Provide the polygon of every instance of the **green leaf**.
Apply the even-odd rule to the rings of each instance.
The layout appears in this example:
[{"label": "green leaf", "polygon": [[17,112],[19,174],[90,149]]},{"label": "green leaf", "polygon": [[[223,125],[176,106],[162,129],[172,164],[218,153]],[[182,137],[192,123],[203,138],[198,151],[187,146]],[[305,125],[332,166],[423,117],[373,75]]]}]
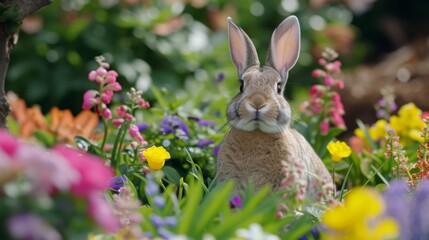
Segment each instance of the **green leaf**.
[{"label": "green leaf", "polygon": [[197,237],[201,238],[203,234],[208,228],[213,221],[220,215],[222,209],[222,205],[229,206],[229,201],[233,191],[234,187],[234,183],[230,181],[225,184],[218,185],[213,191],[211,191],[200,206],[198,212],[203,213],[200,215],[196,225],[191,233],[191,236]]},{"label": "green leaf", "polygon": [[51,147],[55,145],[57,141],[54,135],[48,132],[40,130],[36,130],[34,133],[34,135],[38,141],[40,141],[43,145],[47,147]]},{"label": "green leaf", "polygon": [[287,235],[287,239],[293,240],[298,239],[309,232],[318,222],[317,218],[311,214],[303,211],[303,215],[298,219],[294,222],[293,222],[288,231],[286,235]]},{"label": "green leaf", "polygon": [[163,172],[164,172],[168,180],[172,183],[176,185],[178,185],[180,184],[180,180],[181,176],[180,175],[177,171],[177,170],[170,166],[164,166],[163,168]]},{"label": "green leaf", "polygon": [[192,182],[188,192],[188,198],[187,196],[186,201],[182,215],[183,213],[182,218],[177,229],[178,233],[181,234],[185,235],[191,232],[192,232],[192,226],[195,226],[195,222],[198,217],[199,217],[201,213],[197,211],[197,209],[202,198],[203,190],[202,183],[199,181],[195,181],[193,182]]},{"label": "green leaf", "polygon": [[151,84],[150,88],[160,106],[165,109],[169,109],[169,105],[164,99],[161,92],[160,91],[154,84]]}]

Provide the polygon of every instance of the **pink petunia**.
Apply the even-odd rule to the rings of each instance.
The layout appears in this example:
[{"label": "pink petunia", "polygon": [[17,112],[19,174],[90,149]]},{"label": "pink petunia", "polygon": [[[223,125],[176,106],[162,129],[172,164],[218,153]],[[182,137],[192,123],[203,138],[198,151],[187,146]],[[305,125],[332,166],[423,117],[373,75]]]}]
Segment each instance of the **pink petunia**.
[{"label": "pink petunia", "polygon": [[79,173],[80,177],[79,181],[73,184],[71,189],[73,193],[79,196],[84,197],[88,197],[92,194],[100,192],[108,189],[110,180],[114,175],[113,170],[104,164],[103,160],[98,157],[73,148],[67,147],[63,145],[60,145],[56,147],[55,146],[54,151],[64,157],[77,172]]},{"label": "pink petunia", "polygon": [[0,130],[0,149],[2,149],[7,155],[12,156],[15,154],[18,148],[21,144],[18,139],[17,139],[8,133],[7,130],[1,129]]}]

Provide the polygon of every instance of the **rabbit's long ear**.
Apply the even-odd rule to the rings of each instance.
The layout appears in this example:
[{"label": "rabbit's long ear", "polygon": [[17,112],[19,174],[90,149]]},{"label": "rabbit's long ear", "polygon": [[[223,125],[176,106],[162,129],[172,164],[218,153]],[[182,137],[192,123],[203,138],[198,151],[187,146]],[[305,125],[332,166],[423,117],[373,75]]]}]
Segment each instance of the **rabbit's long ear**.
[{"label": "rabbit's long ear", "polygon": [[255,47],[251,40],[244,31],[233,22],[232,18],[228,17],[228,31],[229,47],[232,60],[238,71],[238,74],[240,78],[245,71],[250,67],[255,65],[259,66],[259,61]]},{"label": "rabbit's long ear", "polygon": [[267,55],[266,64],[272,67],[278,71],[283,79],[286,80],[288,72],[295,64],[298,58],[300,49],[300,28],[298,20],[295,16],[290,16],[283,21],[274,31],[272,36],[269,50]]}]

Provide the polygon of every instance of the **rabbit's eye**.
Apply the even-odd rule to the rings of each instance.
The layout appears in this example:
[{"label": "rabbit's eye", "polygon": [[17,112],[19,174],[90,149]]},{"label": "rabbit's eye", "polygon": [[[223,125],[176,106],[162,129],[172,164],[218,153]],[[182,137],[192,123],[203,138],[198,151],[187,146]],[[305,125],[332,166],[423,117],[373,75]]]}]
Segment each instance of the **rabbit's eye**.
[{"label": "rabbit's eye", "polygon": [[244,92],[243,91],[244,81],[240,79],[240,93]]},{"label": "rabbit's eye", "polygon": [[281,83],[280,81],[277,85],[277,90],[278,94],[281,94]]}]

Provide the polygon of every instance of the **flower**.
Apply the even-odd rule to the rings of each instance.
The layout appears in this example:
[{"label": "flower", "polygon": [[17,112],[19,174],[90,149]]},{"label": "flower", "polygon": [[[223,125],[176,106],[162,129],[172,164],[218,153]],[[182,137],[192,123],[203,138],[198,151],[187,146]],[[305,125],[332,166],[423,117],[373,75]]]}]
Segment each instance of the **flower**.
[{"label": "flower", "polygon": [[93,155],[68,147],[60,145],[54,148],[54,152],[57,153],[66,159],[73,168],[78,172],[80,176],[79,181],[72,184],[71,188],[73,193],[79,196],[86,197],[90,197],[92,194],[101,192],[108,189],[110,181],[114,176],[112,168],[107,167],[101,159]]},{"label": "flower", "polygon": [[26,214],[16,215],[9,219],[7,225],[9,232],[13,238],[20,239],[45,239],[58,240],[62,239],[61,235],[38,215],[30,213]]},{"label": "flower", "polygon": [[98,102],[95,97],[97,96],[98,92],[94,90],[87,90],[84,94],[83,99],[83,103],[82,107],[84,110],[88,110],[92,108]]},{"label": "flower", "polygon": [[7,130],[1,129],[0,130],[0,150],[3,150],[7,155],[12,156],[15,154],[20,145],[20,142],[6,131]]},{"label": "flower", "polygon": [[110,189],[116,191],[118,191],[124,186],[127,179],[125,176],[116,176],[111,180],[110,185]]},{"label": "flower", "polygon": [[374,190],[366,188],[359,189],[353,189],[345,198],[344,204],[330,209],[325,212],[321,219],[327,230],[322,235],[322,240],[338,240],[347,239],[351,240],[370,239],[393,239],[398,236],[399,231],[397,223],[393,218],[387,217],[383,217],[384,209],[384,203],[380,194]]},{"label": "flower", "polygon": [[197,142],[197,146],[201,148],[202,148],[214,143],[214,141],[210,139],[201,139]]},{"label": "flower", "polygon": [[429,217],[427,213],[429,210],[429,181],[425,180],[418,185],[414,193],[407,188],[407,183],[401,180],[396,180],[390,183],[390,187],[383,194],[386,204],[386,215],[394,218],[399,223],[401,231],[399,239],[429,239]]},{"label": "flower", "polygon": [[88,208],[88,214],[93,217],[100,226],[104,228],[107,232],[112,233],[118,231],[120,226],[119,223],[119,219],[115,215],[112,208],[103,196],[97,193],[93,193],[88,199],[89,203]]},{"label": "flower", "polygon": [[251,223],[248,229],[238,229],[236,233],[236,236],[240,238],[251,240],[256,240],[260,239],[269,240],[278,240],[280,239],[278,236],[264,232],[260,224],[255,223]]},{"label": "flower", "polygon": [[243,207],[243,203],[241,197],[238,195],[236,195],[231,199],[230,204],[230,208],[241,208]]},{"label": "flower", "polygon": [[163,119],[162,120],[160,124],[160,129],[163,134],[167,134],[174,133],[176,137],[181,138],[188,138],[189,136],[189,130],[187,126],[183,120],[177,116],[168,116]]},{"label": "flower", "polygon": [[162,168],[164,166],[165,162],[166,159],[170,159],[171,157],[169,153],[164,147],[160,146],[160,147],[153,146],[143,151],[143,155],[146,159],[150,168],[154,170],[158,170]]},{"label": "flower", "polygon": [[343,158],[350,156],[351,152],[351,150],[349,146],[344,142],[338,141],[336,142],[330,141],[327,146],[327,148],[332,157],[332,159],[334,162],[338,162]]}]

